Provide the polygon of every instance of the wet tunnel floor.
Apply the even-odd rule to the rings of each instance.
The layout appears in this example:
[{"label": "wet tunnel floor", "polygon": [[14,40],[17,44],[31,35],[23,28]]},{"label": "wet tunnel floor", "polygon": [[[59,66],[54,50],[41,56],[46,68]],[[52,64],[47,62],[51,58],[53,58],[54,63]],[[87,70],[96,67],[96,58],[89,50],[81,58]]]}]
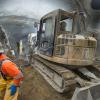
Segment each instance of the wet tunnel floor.
[{"label": "wet tunnel floor", "polygon": [[21,87],[20,88],[20,95],[18,99],[19,100],[70,100],[71,96],[71,93],[67,93],[61,94],[56,92],[44,79],[35,69],[31,67],[28,67],[24,69],[25,79]]}]

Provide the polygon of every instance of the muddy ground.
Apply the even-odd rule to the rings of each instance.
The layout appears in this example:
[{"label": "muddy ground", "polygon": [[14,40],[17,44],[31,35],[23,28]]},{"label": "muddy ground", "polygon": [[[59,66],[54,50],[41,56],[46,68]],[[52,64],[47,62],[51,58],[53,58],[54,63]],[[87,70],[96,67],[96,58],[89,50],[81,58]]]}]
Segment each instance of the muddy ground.
[{"label": "muddy ground", "polygon": [[20,88],[20,95],[18,100],[70,100],[71,96],[71,94],[67,93],[61,94],[55,91],[44,79],[33,67],[26,67],[28,68],[24,68],[24,73],[25,79],[21,87]]}]

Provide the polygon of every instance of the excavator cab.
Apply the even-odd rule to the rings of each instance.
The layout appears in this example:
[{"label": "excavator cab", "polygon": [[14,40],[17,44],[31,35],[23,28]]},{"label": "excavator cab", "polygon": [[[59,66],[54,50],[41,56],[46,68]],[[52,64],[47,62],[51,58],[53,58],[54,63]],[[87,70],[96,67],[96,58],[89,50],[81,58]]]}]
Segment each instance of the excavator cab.
[{"label": "excavator cab", "polygon": [[59,34],[63,32],[64,33],[68,33],[66,34],[71,33],[72,33],[74,28],[73,25],[74,27],[74,14],[68,13],[64,11],[59,9],[59,10],[54,11],[41,18],[40,25],[40,27],[38,35],[39,46],[41,53],[49,56],[53,56],[54,50],[54,45],[56,44],[55,41],[56,43],[56,39],[55,37]]},{"label": "excavator cab", "polygon": [[[38,43],[39,53],[42,54],[42,58],[44,55],[44,58],[52,61],[58,63],[62,64],[75,66],[74,68],[76,68],[76,66],[81,67],[84,66],[92,65],[94,60],[95,51],[96,47],[96,39],[90,36],[85,36],[87,33],[86,28],[85,19],[84,15],[81,15],[84,13],[72,12],[67,12],[63,10],[59,9],[48,14],[41,18],[40,23],[40,27],[39,32],[37,36]],[[51,57],[53,58],[50,58]]]},{"label": "excavator cab", "polygon": [[59,9],[59,10],[54,11],[41,18],[40,25],[40,27],[38,35],[39,46],[41,53],[46,55],[48,56],[52,56],[54,52],[54,45],[56,44],[55,41],[56,43],[56,38],[55,38],[57,35],[63,33],[61,32],[66,33],[71,33],[73,32],[74,20],[74,14],[67,13],[64,11]]}]

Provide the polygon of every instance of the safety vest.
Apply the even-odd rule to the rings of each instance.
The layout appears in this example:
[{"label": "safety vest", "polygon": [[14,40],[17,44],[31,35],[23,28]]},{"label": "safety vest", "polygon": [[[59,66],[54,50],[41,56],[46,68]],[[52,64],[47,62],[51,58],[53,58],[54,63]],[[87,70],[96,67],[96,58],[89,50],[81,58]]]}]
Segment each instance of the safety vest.
[{"label": "safety vest", "polygon": [[[4,58],[6,59],[0,60],[0,69],[2,69],[2,64],[7,61],[9,61],[14,62],[9,58]],[[2,72],[2,70],[0,72],[4,80],[9,80],[14,79],[6,75]],[[21,68],[17,66],[19,68],[17,69],[21,69],[19,70],[23,73]]]},{"label": "safety vest", "polygon": [[[7,81],[7,80],[11,80],[14,79],[6,75],[2,72],[2,70],[0,72],[3,78],[3,79]],[[0,69],[2,69],[2,64],[6,61],[9,60],[10,62],[10,59],[8,58],[4,58],[6,59],[0,60]]]}]

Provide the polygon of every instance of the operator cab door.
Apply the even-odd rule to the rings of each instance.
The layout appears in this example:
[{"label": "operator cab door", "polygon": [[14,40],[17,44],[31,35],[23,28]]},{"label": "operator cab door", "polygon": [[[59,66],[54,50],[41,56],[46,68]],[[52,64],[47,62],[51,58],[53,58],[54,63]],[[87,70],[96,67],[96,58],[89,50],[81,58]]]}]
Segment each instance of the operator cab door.
[{"label": "operator cab door", "polygon": [[53,51],[54,39],[54,34],[55,22],[55,18],[53,17],[49,17],[45,19],[42,19],[40,25],[39,38],[39,49],[40,53],[44,54],[48,56],[52,56],[53,55]]}]

